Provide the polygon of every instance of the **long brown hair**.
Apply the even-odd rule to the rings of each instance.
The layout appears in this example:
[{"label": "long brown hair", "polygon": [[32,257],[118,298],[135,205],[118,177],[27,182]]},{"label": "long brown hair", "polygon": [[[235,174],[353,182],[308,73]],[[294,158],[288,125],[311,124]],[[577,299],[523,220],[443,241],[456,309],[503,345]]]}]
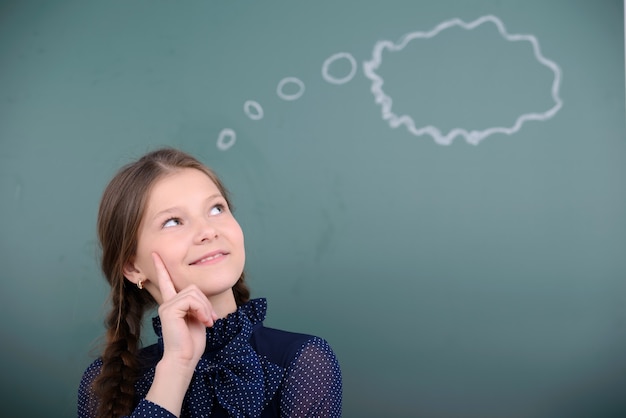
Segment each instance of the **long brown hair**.
[{"label": "long brown hair", "polygon": [[[137,356],[140,346],[140,335],[142,319],[145,312],[157,304],[147,291],[139,289],[123,276],[123,267],[136,253],[139,228],[151,188],[157,180],[170,173],[185,168],[192,168],[204,172],[214,183],[232,208],[227,190],[214,172],[189,154],[172,148],[163,148],[148,153],[136,161],[121,168],[106,187],[100,203],[97,225],[101,251],[101,268],[111,288],[109,297],[111,308],[105,320],[106,332],[106,341],[102,356],[103,365],[99,375],[94,382],[94,390],[99,399],[98,418],[112,418],[130,414],[133,408],[135,392],[134,384],[138,376],[139,364]],[[249,301],[250,293],[242,274],[232,289],[238,306]]]}]

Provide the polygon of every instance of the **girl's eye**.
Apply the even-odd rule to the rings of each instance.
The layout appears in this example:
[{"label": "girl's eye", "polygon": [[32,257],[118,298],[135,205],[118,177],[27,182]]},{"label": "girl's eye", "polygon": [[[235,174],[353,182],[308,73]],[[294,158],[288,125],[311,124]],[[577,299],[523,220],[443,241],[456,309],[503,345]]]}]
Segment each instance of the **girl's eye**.
[{"label": "girl's eye", "polygon": [[218,205],[213,206],[210,211],[210,215],[217,215],[223,213],[225,210],[224,205],[220,204],[216,204]]},{"label": "girl's eye", "polygon": [[178,225],[180,225],[181,222],[179,218],[170,218],[163,223],[163,228],[166,228]]}]

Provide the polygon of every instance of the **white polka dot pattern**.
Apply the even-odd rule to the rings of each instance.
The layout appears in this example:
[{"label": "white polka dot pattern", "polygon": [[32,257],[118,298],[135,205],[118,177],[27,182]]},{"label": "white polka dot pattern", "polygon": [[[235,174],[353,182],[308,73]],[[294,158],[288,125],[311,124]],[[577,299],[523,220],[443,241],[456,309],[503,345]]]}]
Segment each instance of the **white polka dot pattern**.
[{"label": "white polka dot pattern", "polygon": [[335,356],[327,342],[314,336],[302,349],[288,369],[284,387],[281,390],[281,417],[341,417],[342,384],[340,368]]}]

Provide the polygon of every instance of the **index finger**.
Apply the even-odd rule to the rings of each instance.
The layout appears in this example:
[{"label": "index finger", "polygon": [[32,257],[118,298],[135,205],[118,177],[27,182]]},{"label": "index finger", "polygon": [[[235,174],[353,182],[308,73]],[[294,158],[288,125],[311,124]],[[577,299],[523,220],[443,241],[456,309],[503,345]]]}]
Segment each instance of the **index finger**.
[{"label": "index finger", "polygon": [[170,276],[164,264],[159,255],[155,252],[153,252],[152,257],[156,270],[157,277],[158,281],[159,289],[164,302],[168,301],[177,295],[177,292],[174,286]]}]

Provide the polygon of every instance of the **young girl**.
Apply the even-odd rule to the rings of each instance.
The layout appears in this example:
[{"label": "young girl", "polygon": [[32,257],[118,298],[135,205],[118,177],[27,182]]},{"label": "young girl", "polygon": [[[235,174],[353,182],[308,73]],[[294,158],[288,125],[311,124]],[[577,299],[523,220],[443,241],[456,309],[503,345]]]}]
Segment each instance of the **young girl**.
[{"label": "young girl", "polygon": [[[188,154],[169,148],[155,151],[122,168],[105,189],[98,213],[98,233],[102,251],[101,268],[111,287],[111,310],[106,320],[106,344],[103,354],[86,369],[79,387],[78,417],[337,417],[341,415],[342,386],[340,369],[333,351],[324,339],[263,327],[267,302],[263,299],[252,299],[244,280],[245,249],[242,230],[231,212],[227,191],[213,172]],[[143,348],[139,346],[143,313],[155,304],[159,306],[153,325],[159,343]]]}]

